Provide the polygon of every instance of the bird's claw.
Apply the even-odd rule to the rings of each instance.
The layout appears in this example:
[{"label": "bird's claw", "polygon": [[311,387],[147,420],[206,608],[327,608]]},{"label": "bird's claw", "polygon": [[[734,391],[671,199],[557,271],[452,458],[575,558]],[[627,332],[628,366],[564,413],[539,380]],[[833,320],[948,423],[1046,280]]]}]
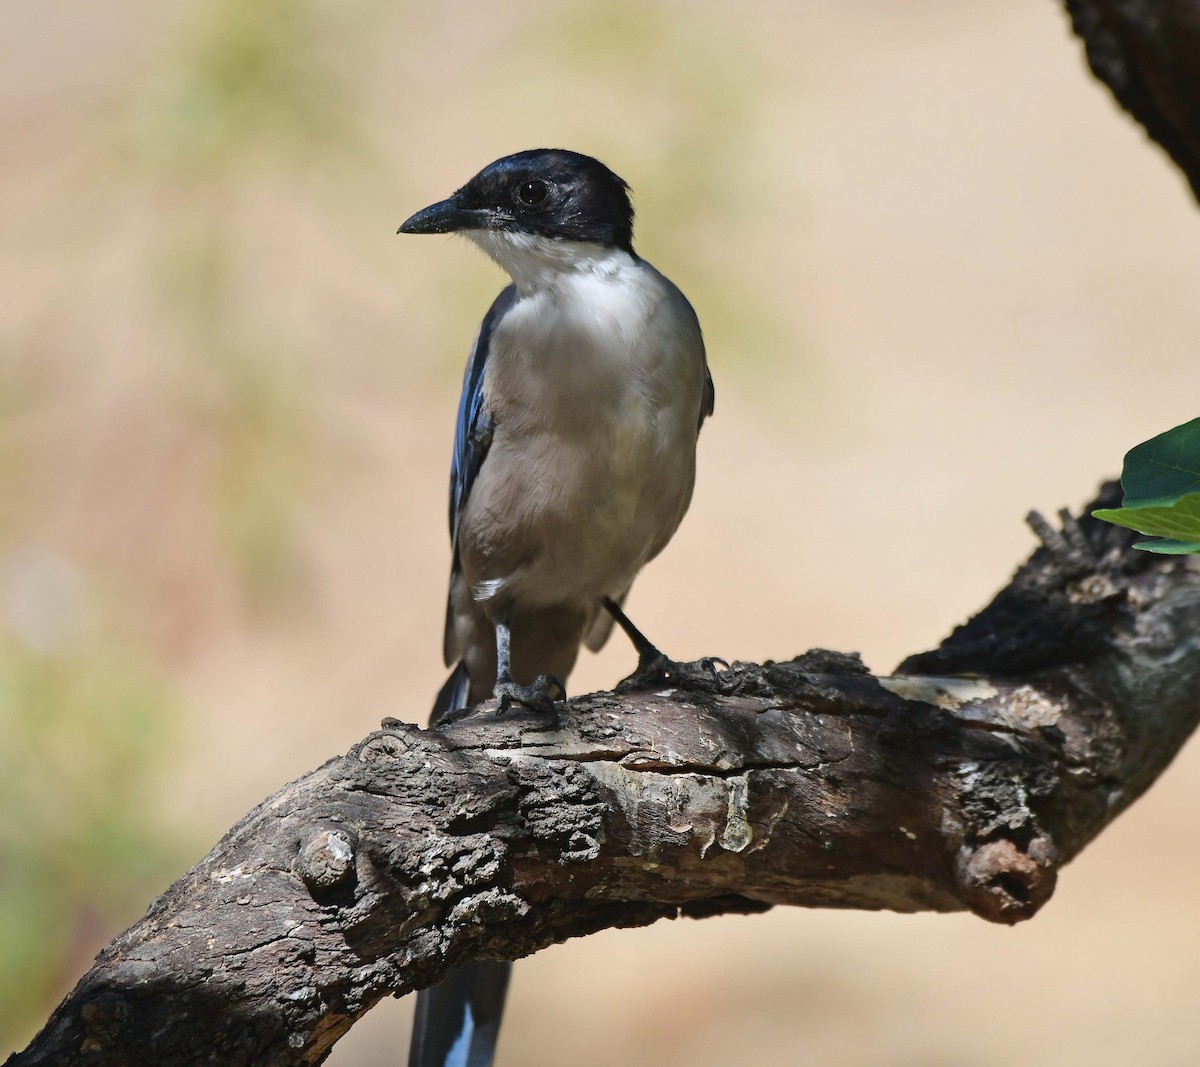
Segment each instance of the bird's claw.
[{"label": "bird's claw", "polygon": [[637,668],[630,677],[665,680],[678,672],[679,664],[657,650],[640,656]]},{"label": "bird's claw", "polygon": [[497,682],[494,693],[499,702],[497,710],[498,714],[504,714],[517,704],[543,715],[547,715],[557,722],[557,711],[556,702],[566,699],[566,691],[564,683],[557,677],[550,675],[540,675],[530,686],[522,686],[510,680]]},{"label": "bird's claw", "polygon": [[553,701],[563,701],[567,699],[567,694],[565,683],[555,675],[543,674],[535,679],[534,686],[548,693]]},{"label": "bird's claw", "polygon": [[662,683],[678,678],[682,672],[682,665],[657,650],[642,655],[634,672],[621,681],[621,685],[635,687]]},{"label": "bird's claw", "polygon": [[[656,650],[654,654],[641,657],[637,669],[621,681],[620,685],[633,688],[666,682],[672,682],[685,678],[690,669],[694,672],[692,665],[673,660]],[[718,664],[727,671],[731,669],[730,664],[723,657],[703,657],[695,665],[714,676],[719,675]]]}]

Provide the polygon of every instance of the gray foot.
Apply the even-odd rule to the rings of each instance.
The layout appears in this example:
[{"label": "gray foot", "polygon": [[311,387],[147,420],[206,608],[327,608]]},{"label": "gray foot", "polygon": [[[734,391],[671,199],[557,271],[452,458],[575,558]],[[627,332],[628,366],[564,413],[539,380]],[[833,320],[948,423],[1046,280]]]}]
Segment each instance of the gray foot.
[{"label": "gray foot", "polygon": [[522,686],[510,680],[502,680],[497,682],[494,693],[499,702],[498,713],[502,714],[510,710],[514,704],[523,706],[541,714],[547,715],[557,720],[557,711],[556,702],[566,699],[565,684],[555,676],[541,675],[530,686]]}]

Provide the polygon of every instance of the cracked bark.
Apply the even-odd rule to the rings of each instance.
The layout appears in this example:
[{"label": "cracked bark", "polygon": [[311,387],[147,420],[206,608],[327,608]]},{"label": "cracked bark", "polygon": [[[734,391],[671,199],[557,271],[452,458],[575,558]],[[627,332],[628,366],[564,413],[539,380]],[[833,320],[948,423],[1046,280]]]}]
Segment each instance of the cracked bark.
[{"label": "cracked bark", "polygon": [[874,678],[854,656],[816,650],[786,663],[741,664],[715,675],[696,668],[653,690],[598,693],[572,700],[556,732],[518,715],[500,718],[486,711],[425,731],[390,719],[357,746],[266,799],[104,952],[12,1067],[51,1063],[165,1065],[195,1062],[272,1065],[316,1063],[378,998],[427,986],[468,957],[519,957],[566,938],[665,918],[763,910],[773,905],[971,912],[991,921],[1013,923],[1032,917],[1053,892],[1057,872],[1152,782],[1173,757],[1200,717],[1200,560],[1131,552],[1126,531],[1065,515],[1060,529],[1032,520],[1043,544],[989,606],[934,651],[908,658],[894,677]]}]

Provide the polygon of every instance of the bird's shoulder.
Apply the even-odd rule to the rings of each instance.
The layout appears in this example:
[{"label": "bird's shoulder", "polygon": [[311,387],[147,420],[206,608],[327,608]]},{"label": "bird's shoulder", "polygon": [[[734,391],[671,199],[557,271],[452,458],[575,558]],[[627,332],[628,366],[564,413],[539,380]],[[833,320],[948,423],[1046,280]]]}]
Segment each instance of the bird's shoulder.
[{"label": "bird's shoulder", "polygon": [[700,427],[707,417],[712,415],[715,409],[715,388],[707,360],[707,353],[698,316],[691,303],[679,287],[664,274],[647,261],[639,260],[640,265],[661,289],[663,295],[662,304],[666,314],[673,318],[688,350],[702,368],[704,377],[699,422]]}]

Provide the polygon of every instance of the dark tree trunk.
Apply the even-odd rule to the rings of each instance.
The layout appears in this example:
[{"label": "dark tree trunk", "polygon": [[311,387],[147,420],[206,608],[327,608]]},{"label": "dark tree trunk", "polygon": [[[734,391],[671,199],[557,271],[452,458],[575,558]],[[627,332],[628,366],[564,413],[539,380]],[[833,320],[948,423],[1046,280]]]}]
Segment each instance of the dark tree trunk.
[{"label": "dark tree trunk", "polygon": [[1076,33],[1084,41],[1088,61],[1094,74],[1106,83],[1121,106],[1128,110],[1167,152],[1186,175],[1195,194],[1200,198],[1200,4],[1195,0],[1064,0]]}]

